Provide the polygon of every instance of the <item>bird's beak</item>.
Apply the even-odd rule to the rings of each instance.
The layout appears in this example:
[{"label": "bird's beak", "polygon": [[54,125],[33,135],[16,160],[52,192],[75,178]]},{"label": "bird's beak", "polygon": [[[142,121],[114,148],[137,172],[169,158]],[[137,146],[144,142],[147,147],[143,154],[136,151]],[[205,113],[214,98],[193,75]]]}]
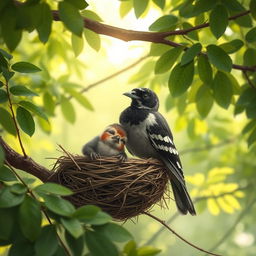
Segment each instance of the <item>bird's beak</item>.
[{"label": "bird's beak", "polygon": [[131,91],[129,92],[124,93],[122,94],[132,99],[138,99],[140,98]]}]

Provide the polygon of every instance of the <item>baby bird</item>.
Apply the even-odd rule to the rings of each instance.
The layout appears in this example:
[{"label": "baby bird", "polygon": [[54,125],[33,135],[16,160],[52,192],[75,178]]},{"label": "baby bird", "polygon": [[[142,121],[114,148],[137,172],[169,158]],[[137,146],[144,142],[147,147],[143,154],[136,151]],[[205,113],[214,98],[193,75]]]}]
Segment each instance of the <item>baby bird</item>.
[{"label": "baby bird", "polygon": [[127,136],[125,131],[120,124],[112,124],[107,127],[101,135],[97,136],[83,146],[82,151],[83,154],[88,156],[94,159],[100,158],[102,156],[116,156],[121,159],[119,160],[124,162],[127,158],[127,156],[124,148],[127,141]]}]

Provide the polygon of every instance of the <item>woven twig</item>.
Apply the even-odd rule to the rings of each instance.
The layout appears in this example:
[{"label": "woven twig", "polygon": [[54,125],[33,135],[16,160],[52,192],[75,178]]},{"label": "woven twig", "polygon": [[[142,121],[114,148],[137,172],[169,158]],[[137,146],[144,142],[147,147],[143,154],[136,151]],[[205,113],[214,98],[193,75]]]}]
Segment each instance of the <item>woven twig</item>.
[{"label": "woven twig", "polygon": [[150,209],[156,203],[163,207],[165,206],[165,199],[169,199],[169,192],[167,188],[168,179],[164,167],[161,162],[154,159],[130,159],[124,162],[119,162],[117,158],[102,158],[97,160],[93,160],[83,156],[79,156],[73,155],[71,159],[69,155],[60,157],[57,161],[55,172],[59,183],[73,190],[74,194],[68,198],[74,205],[78,207],[91,204],[99,206],[106,212],[110,214],[115,220],[125,220],[129,218],[137,216]]}]

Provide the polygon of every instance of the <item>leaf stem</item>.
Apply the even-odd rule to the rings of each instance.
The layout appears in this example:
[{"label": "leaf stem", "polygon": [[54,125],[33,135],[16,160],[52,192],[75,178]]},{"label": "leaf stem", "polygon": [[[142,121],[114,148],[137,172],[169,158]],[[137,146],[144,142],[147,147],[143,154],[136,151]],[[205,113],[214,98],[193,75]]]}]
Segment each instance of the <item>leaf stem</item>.
[{"label": "leaf stem", "polygon": [[[31,191],[29,187],[26,183],[22,178],[8,162],[9,161],[5,160],[5,163],[11,170],[21,183],[26,187],[28,192],[34,199],[40,203],[37,198],[33,192],[34,191]],[[68,249],[57,232],[56,230],[56,233],[57,237],[67,256],[72,256],[69,251]],[[49,216],[45,210],[41,206],[41,210],[45,216],[50,225],[54,225],[53,224]]]},{"label": "leaf stem", "polygon": [[27,158],[27,154],[26,153],[21,139],[20,132],[15,116],[13,108],[13,104],[12,103],[10,94],[9,89],[9,85],[7,80],[5,85],[6,87],[7,98],[8,97],[9,106],[11,113],[12,117],[15,127],[16,130],[19,143],[24,157]]}]

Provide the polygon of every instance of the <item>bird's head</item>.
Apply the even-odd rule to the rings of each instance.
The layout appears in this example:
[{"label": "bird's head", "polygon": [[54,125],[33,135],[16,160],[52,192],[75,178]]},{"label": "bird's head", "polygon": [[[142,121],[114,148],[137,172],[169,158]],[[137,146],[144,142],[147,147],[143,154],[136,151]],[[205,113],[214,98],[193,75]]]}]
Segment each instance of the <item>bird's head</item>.
[{"label": "bird's head", "polygon": [[107,127],[102,134],[101,137],[100,137],[103,142],[111,147],[120,151],[124,151],[124,147],[127,141],[127,136],[125,131],[121,125],[117,124],[112,124]]},{"label": "bird's head", "polygon": [[132,91],[124,93],[124,95],[131,98],[132,100],[131,106],[132,106],[139,109],[147,109],[157,111],[159,106],[159,101],[157,95],[151,90],[147,88],[136,88],[132,90]]}]

